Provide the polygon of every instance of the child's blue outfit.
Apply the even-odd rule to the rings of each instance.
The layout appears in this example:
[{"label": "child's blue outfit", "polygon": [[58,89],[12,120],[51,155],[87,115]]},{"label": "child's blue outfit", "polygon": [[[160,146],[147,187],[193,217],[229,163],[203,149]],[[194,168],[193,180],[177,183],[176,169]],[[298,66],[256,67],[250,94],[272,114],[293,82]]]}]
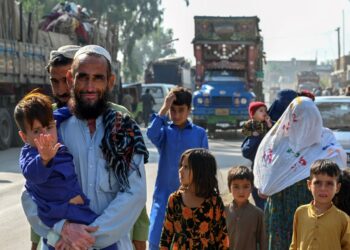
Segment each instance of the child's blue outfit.
[{"label": "child's blue outfit", "polygon": [[208,141],[206,133],[204,129],[188,121],[183,129],[180,128],[171,122],[169,122],[167,116],[160,116],[157,114],[153,114],[151,118],[151,124],[147,131],[147,136],[156,147],[159,153],[159,164],[155,188],[150,216],[150,227],[149,236],[150,250],[159,249],[159,245],[167,203],[170,194],[176,191],[180,187],[179,176],[179,167],[181,154],[188,149],[195,148],[208,148]]},{"label": "child's blue outfit", "polygon": [[[73,157],[68,151],[67,147],[63,145],[60,146],[54,158],[44,167],[38,150],[26,143],[22,148],[20,155],[20,165],[23,174],[26,179],[25,187],[38,207],[38,216],[45,225],[51,228],[56,223],[63,219],[76,223],[88,225],[91,223],[99,216],[89,208],[89,200],[82,191],[74,168]],[[65,119],[69,118],[71,115],[68,108],[63,108],[62,111],[55,111],[55,118],[57,122],[57,126]],[[74,205],[69,203],[70,199],[80,195],[85,204]],[[116,244],[104,248],[104,250],[117,250]],[[54,249],[53,247],[49,246],[49,249]],[[44,241],[46,245],[46,239]]]},{"label": "child's blue outfit", "polygon": [[[55,223],[64,218],[70,221],[87,225],[91,223],[99,216],[93,212],[89,207],[89,201],[80,188],[77,177],[74,170],[73,157],[68,151],[66,147],[61,145],[55,157],[45,167],[37,150],[37,149],[27,144],[23,146],[20,156],[20,164],[23,174],[26,179],[25,187],[33,198],[38,207],[38,215],[42,222],[49,227],[53,227]],[[80,205],[69,204],[69,200],[78,195],[80,195],[84,201],[84,204]]]}]

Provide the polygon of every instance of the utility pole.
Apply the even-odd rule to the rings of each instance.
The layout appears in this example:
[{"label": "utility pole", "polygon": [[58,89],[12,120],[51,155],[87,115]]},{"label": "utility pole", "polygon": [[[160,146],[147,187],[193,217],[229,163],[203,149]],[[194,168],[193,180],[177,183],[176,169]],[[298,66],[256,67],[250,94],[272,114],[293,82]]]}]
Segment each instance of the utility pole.
[{"label": "utility pole", "polygon": [[340,61],[341,53],[340,38],[340,27],[339,27],[335,30],[337,31],[337,35],[338,39],[337,38],[338,44],[338,55],[337,66],[337,70],[341,69],[340,68]]},{"label": "utility pole", "polygon": [[345,36],[345,29],[346,31],[345,26],[345,11],[343,8],[342,13],[342,25],[343,33],[342,31],[343,35],[342,33],[343,39],[343,46],[342,53],[343,51],[342,55],[345,56],[345,52],[346,48],[345,49],[346,45],[345,47],[346,42],[344,41],[346,41]]}]

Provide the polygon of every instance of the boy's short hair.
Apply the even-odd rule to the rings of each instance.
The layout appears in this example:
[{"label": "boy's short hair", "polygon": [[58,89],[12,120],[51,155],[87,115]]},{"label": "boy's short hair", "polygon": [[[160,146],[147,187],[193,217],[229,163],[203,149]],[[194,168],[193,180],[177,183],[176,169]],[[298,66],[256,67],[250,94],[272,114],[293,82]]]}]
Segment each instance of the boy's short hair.
[{"label": "boy's short hair", "polygon": [[238,167],[233,167],[229,170],[227,180],[228,188],[230,189],[231,182],[235,180],[245,180],[243,179],[250,181],[250,182],[253,187],[254,183],[254,177],[253,173],[248,167],[244,166],[236,166]]},{"label": "boy's short hair", "polygon": [[183,87],[178,86],[174,88],[170,91],[173,92],[175,94],[176,98],[176,100],[172,103],[175,105],[184,105],[184,104],[190,108],[191,106],[192,100],[192,96],[191,91]]},{"label": "boy's short hair", "polygon": [[310,181],[315,175],[324,174],[325,174],[332,177],[336,177],[337,181],[338,182],[339,182],[339,178],[341,173],[341,171],[339,167],[336,163],[331,161],[327,159],[320,159],[322,160],[317,160],[311,165],[310,174]]},{"label": "boy's short hair", "polygon": [[44,127],[48,126],[54,119],[53,113],[52,102],[49,96],[42,94],[39,89],[35,89],[22,98],[16,106],[14,112],[14,118],[18,127],[22,132],[26,133],[25,124],[27,124],[31,127],[33,126],[34,120],[38,120]]}]

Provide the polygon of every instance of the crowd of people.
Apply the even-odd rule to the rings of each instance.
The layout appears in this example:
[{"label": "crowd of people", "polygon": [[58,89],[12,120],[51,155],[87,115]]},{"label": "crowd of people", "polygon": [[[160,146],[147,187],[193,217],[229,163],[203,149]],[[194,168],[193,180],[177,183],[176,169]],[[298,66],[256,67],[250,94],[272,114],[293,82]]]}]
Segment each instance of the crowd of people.
[{"label": "crowd of people", "polygon": [[[310,92],[298,93],[292,90],[282,90],[269,108],[263,102],[252,102],[249,106],[250,119],[244,124],[242,132],[246,137],[242,144],[242,155],[251,160],[253,166],[238,166],[233,162],[227,178],[227,185],[233,199],[225,205],[220,195],[217,177],[218,168],[215,157],[210,151],[206,131],[190,121],[192,93],[183,87],[177,87],[170,91],[159,111],[151,115],[146,135],[158,150],[159,158],[158,170],[149,219],[145,208],[146,198],[146,183],[145,168],[149,155],[140,128],[126,108],[108,101],[108,94],[113,88],[115,77],[111,69],[111,56],[105,49],[96,45],[82,46],[65,46],[51,52],[48,69],[55,103],[37,89],[29,93],[17,104],[14,115],[24,144],[20,156],[20,166],[26,181],[22,199],[23,209],[32,228],[33,249],[37,248],[37,239],[42,238],[41,249],[94,249],[145,250],[149,241],[148,249],[233,249],[237,250],[272,249],[280,250],[289,249],[350,249],[349,191],[350,171],[346,164],[346,154],[335,138],[331,130],[323,127],[320,113],[313,101],[314,97]],[[248,198],[253,195],[254,205]]]}]

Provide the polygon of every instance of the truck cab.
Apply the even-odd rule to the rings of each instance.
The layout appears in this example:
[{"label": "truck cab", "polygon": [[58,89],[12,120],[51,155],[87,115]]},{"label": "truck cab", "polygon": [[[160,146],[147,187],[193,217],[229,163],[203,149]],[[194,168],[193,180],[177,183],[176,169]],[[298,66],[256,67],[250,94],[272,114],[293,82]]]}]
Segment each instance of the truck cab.
[{"label": "truck cab", "polygon": [[216,72],[214,71],[207,75],[204,82],[201,86],[199,90],[195,91],[193,95],[193,104],[192,111],[194,123],[204,128],[207,128],[210,133],[214,132],[217,129],[235,129],[239,128],[241,123],[249,118],[248,109],[249,103],[255,100],[255,94],[252,92],[246,89],[246,83],[244,79],[245,78],[234,76],[233,72],[225,71]]}]

